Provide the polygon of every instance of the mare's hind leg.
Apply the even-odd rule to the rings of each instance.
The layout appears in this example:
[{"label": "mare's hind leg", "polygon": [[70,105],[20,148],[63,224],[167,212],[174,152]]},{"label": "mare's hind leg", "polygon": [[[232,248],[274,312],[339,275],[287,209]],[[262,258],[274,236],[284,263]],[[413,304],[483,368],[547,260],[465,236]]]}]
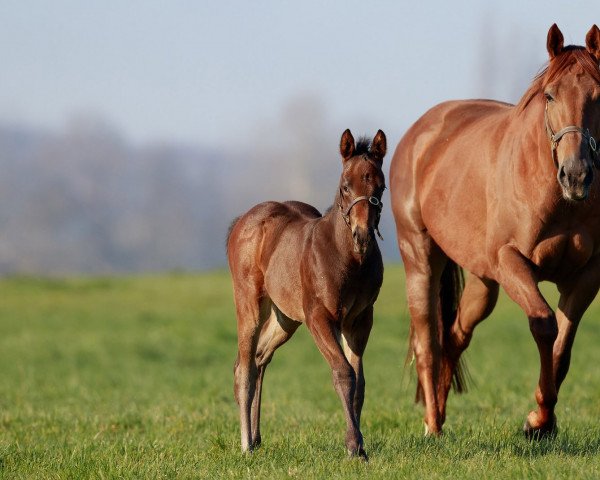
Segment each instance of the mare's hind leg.
[{"label": "mare's hind leg", "polygon": [[399,231],[398,238],[406,273],[406,287],[411,323],[411,335],[412,349],[416,358],[416,367],[419,385],[417,391],[417,399],[425,402],[425,420],[426,434],[441,434],[442,421],[440,416],[437,393],[438,389],[441,354],[441,346],[439,336],[439,294],[441,277],[447,258],[427,233],[419,232],[402,232],[402,239]]},{"label": "mare's hind leg", "polygon": [[240,413],[241,447],[244,452],[252,450],[251,425],[251,412],[258,376],[258,371],[255,359],[256,351],[260,333],[263,324],[268,317],[271,306],[270,299],[259,296],[257,288],[254,292],[241,292],[242,288],[237,288],[235,294],[235,299],[237,316],[238,342],[238,354],[234,368],[234,391],[236,400],[239,406]]},{"label": "mare's hind leg", "polygon": [[251,444],[252,448],[256,448],[261,444],[260,421],[261,400],[263,379],[267,366],[270,362],[276,349],[289,340],[301,323],[290,319],[273,305],[270,316],[263,326],[259,338],[256,354],[256,362],[258,373],[251,413]]},{"label": "mare's hind leg", "polygon": [[444,422],[447,397],[452,384],[453,375],[459,363],[460,356],[469,345],[475,328],[479,323],[490,315],[496,304],[500,286],[494,281],[480,278],[470,273],[466,280],[465,287],[459,305],[457,317],[452,327],[448,337],[444,339],[444,357],[441,368],[440,381],[440,392],[438,399],[442,423]]},{"label": "mare's hind leg", "polygon": [[[357,423],[359,430],[362,408],[364,403],[365,387],[365,382],[362,358],[365,350],[373,322],[373,306],[371,305],[349,325],[343,325],[342,332],[342,344],[345,356],[355,372],[356,384],[356,388],[354,398],[354,410]],[[362,455],[366,456],[363,449]]]}]

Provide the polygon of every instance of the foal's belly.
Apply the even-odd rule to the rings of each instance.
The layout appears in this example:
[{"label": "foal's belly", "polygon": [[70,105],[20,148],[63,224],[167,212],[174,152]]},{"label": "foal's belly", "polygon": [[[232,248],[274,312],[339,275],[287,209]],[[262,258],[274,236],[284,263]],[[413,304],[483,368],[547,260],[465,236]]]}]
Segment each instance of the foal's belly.
[{"label": "foal's belly", "polygon": [[544,279],[558,279],[571,274],[576,270],[584,266],[590,259],[594,253],[594,242],[592,237],[586,229],[581,228],[550,236],[540,241],[534,248],[530,257],[531,261],[538,267]]}]

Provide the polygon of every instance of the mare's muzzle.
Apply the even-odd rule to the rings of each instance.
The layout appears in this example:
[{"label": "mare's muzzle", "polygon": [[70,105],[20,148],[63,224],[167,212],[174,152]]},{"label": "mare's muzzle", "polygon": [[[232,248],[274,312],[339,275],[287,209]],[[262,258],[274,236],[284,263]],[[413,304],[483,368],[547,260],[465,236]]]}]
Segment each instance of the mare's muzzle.
[{"label": "mare's muzzle", "polygon": [[563,195],[570,200],[580,201],[585,200],[588,196],[591,183],[592,183],[594,174],[591,161],[574,157],[570,157],[562,162],[558,169],[557,178],[563,190]]},{"label": "mare's muzzle", "polygon": [[[592,182],[594,174],[593,167],[600,168],[600,161],[598,147],[595,137],[592,136],[589,130],[575,125],[570,125],[556,132],[554,130],[550,124],[548,116],[548,103],[546,103],[544,118],[546,131],[549,137],[553,161],[558,169],[557,174],[558,181],[562,188],[564,197],[569,200],[581,201],[586,199],[589,194],[589,189]],[[579,155],[570,157],[559,164],[557,151],[559,142],[567,134],[576,134],[581,136],[589,154],[589,159],[580,157]]]}]

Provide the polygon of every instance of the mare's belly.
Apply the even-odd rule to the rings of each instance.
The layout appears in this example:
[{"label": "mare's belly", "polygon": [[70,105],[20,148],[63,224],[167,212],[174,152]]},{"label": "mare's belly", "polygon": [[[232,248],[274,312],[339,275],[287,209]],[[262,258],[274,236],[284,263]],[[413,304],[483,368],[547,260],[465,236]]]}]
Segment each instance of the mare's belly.
[{"label": "mare's belly", "polygon": [[555,280],[559,280],[571,274],[578,269],[584,266],[590,259],[594,252],[594,244],[593,239],[587,230],[583,229],[577,229],[545,238],[536,245],[532,252],[530,259],[539,269],[543,279]]}]

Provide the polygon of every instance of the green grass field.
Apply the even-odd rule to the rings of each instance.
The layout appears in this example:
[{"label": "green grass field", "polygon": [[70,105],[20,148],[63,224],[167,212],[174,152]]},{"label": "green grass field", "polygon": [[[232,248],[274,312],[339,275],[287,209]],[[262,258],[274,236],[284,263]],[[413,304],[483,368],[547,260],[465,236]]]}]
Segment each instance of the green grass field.
[{"label": "green grass field", "polygon": [[[402,268],[388,265],[383,288],[375,310],[375,324],[365,358],[367,386],[362,428],[370,463],[345,458],[344,424],[340,403],[332,388],[330,372],[304,327],[277,352],[266,374],[262,418],[263,447],[246,457],[239,450],[238,415],[232,392],[232,367],[236,351],[236,335],[230,281],[226,271],[200,275],[179,274],[138,277],[54,280],[11,278],[0,281],[0,478],[331,478],[600,478],[600,303],[595,303],[586,314],[575,345],[571,371],[564,385],[557,409],[560,433],[553,441],[527,442],[519,433],[526,414],[534,406],[533,393],[539,371],[537,352],[523,314],[503,295],[492,317],[479,327],[467,356],[475,384],[467,395],[450,397],[445,435],[439,439],[423,438],[422,409],[413,404],[415,381],[412,369],[403,367],[407,348],[408,321]],[[544,288],[552,304],[557,303],[554,288]]]}]

